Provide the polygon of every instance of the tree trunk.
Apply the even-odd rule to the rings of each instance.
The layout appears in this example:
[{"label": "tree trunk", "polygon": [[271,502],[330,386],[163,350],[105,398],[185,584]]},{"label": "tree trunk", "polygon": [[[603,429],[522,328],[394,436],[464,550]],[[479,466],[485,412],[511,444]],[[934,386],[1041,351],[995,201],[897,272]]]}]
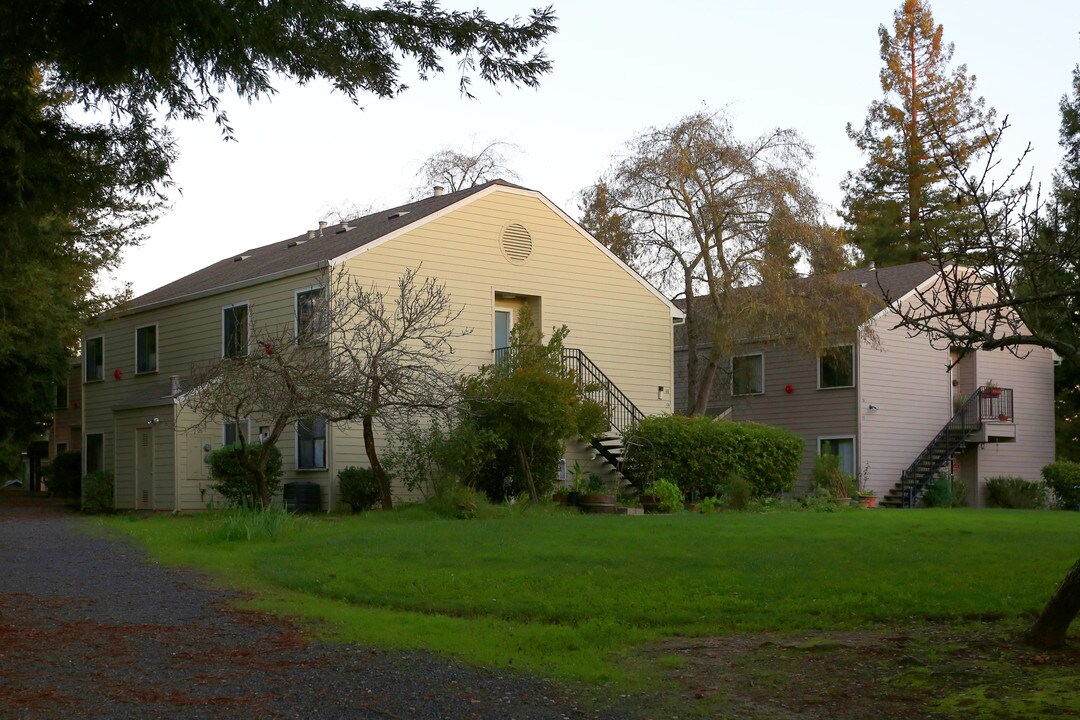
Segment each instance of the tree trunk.
[{"label": "tree trunk", "polygon": [[705,366],[697,385],[696,397],[688,398],[689,403],[688,414],[695,416],[705,414],[712,391],[719,365],[717,360],[711,360]]},{"label": "tree trunk", "polygon": [[539,497],[526,453],[522,444],[518,443],[516,444],[520,467],[522,472],[525,477],[530,495],[530,501],[535,504],[539,504]]},{"label": "tree trunk", "polygon": [[365,415],[362,420],[364,444],[367,457],[371,468],[374,473],[380,489],[382,508],[386,510],[392,509],[393,503],[389,479],[377,456],[373,428],[373,416]]},{"label": "tree trunk", "polygon": [[1040,648],[1058,648],[1065,644],[1067,630],[1080,611],[1080,560],[1078,560],[1064,578],[1049,601],[1036,622],[1028,631],[1025,638],[1028,643]]}]

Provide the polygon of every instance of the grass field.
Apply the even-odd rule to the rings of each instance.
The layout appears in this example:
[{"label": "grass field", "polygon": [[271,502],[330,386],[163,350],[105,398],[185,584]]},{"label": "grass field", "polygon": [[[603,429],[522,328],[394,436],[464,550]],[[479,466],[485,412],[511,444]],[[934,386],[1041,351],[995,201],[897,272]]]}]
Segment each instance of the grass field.
[{"label": "grass field", "polygon": [[298,520],[255,532],[252,540],[227,541],[226,534],[245,536],[243,522],[212,516],[109,520],[107,524],[136,536],[163,561],[207,568],[228,584],[256,590],[255,607],[315,621],[322,637],[394,648],[425,648],[489,667],[514,667],[569,681],[603,682],[630,689],[647,689],[690,662],[675,646],[694,638],[844,636],[867,632],[1014,631],[1031,620],[1080,552],[1080,513],[967,510],[737,513],[633,517],[579,516],[545,509],[473,521],[437,520],[420,509],[356,517]]}]

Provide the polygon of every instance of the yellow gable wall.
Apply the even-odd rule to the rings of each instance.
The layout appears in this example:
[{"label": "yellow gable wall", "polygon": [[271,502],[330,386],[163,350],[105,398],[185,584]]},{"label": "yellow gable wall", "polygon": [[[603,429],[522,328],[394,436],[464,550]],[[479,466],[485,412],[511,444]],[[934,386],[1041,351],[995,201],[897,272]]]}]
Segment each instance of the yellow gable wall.
[{"label": "yellow gable wall", "polygon": [[[566,324],[570,330],[565,346],[580,349],[646,414],[671,412],[673,375],[672,322],[669,307],[535,195],[500,188],[402,235],[362,251],[345,262],[351,274],[382,287],[392,287],[404,268],[420,266],[420,277],[435,277],[445,283],[455,305],[464,307],[458,323],[473,332],[455,342],[459,373],[471,373],[492,360],[494,342],[494,309],[539,298],[540,324],[546,338],[553,328]],[[333,440],[335,470],[350,464],[368,465],[358,428],[335,428]],[[514,222],[526,227],[532,239],[532,254],[522,265],[510,262],[502,252],[500,239],[503,229]],[[568,447],[568,464],[589,459],[585,449],[573,442]],[[496,299],[499,294],[512,294],[518,297],[502,303]],[[589,470],[603,472],[603,466],[594,462]],[[661,400],[657,394],[660,387],[665,389]]]},{"label": "yellow gable wall", "polygon": [[[454,302],[465,307],[459,322],[473,331],[455,345],[468,372],[492,359],[495,293],[540,297],[541,325],[546,337],[553,327],[565,324],[571,329],[565,345],[582,349],[646,414],[670,411],[670,391],[673,377],[672,324],[669,307],[537,198],[500,189],[421,227],[355,256],[347,262],[351,273],[381,285],[394,283],[404,267],[414,267],[422,260],[421,275],[445,281]],[[534,245],[531,257],[521,266],[508,262],[500,249],[500,233],[509,223],[520,223],[529,230]],[[665,398],[657,399],[658,386],[665,387]]]}]

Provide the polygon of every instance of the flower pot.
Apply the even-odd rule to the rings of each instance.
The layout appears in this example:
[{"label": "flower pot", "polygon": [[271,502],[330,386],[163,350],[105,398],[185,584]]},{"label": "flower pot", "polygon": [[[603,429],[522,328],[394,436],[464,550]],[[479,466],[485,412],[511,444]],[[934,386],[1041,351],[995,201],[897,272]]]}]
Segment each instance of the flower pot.
[{"label": "flower pot", "polygon": [[980,396],[984,398],[993,398],[997,397],[1001,395],[1001,388],[986,388],[980,391]]},{"label": "flower pot", "polygon": [[835,503],[838,507],[849,507],[851,504],[851,498],[847,497],[837,497],[833,499]]},{"label": "flower pot", "polygon": [[1007,422],[1009,418],[1008,414],[1003,413],[998,414],[998,420],[1001,422]]},{"label": "flower pot", "polygon": [[860,496],[858,500],[859,506],[865,508],[877,508],[877,496]]},{"label": "flower pot", "polygon": [[612,495],[592,493],[588,493],[581,496],[580,502],[580,506],[584,512],[594,514],[614,514],[616,511],[616,496]]},{"label": "flower pot", "polygon": [[552,501],[556,504],[563,505],[567,505],[567,499],[569,494],[568,491],[561,491],[553,494]]},{"label": "flower pot", "polygon": [[569,491],[566,498],[565,503],[568,506],[578,506],[580,503],[581,493],[577,491]]}]

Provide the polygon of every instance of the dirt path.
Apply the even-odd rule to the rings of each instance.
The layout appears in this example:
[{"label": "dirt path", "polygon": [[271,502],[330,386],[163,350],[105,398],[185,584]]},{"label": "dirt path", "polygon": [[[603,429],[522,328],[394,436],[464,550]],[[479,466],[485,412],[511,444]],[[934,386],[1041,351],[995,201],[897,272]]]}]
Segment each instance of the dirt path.
[{"label": "dirt path", "polygon": [[60,508],[0,493],[0,718],[221,718],[581,718],[602,716],[576,707],[561,688],[529,677],[477,670],[421,653],[386,652],[351,646],[327,646],[306,641],[292,624],[267,616],[228,608],[229,594],[209,588],[196,574],[154,564],[140,548],[125,540],[109,536]]}]

